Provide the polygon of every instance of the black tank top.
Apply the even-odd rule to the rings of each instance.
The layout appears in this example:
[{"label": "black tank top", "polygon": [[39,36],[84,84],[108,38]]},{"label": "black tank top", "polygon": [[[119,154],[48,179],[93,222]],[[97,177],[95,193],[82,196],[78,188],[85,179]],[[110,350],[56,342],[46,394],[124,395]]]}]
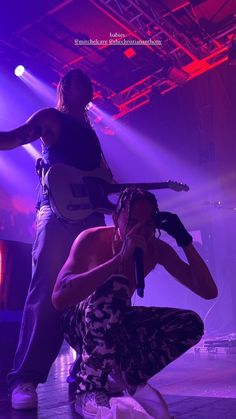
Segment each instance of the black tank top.
[{"label": "black tank top", "polygon": [[[70,165],[84,171],[89,171],[97,168],[100,166],[101,156],[101,147],[96,133],[88,123],[79,121],[67,114],[57,111],[61,121],[61,133],[58,141],[53,145],[49,147],[45,146],[42,142],[42,154],[44,163],[47,168],[57,163],[61,163]],[[42,205],[49,204],[47,196],[43,192],[41,188],[38,198],[36,208],[40,208]]]}]

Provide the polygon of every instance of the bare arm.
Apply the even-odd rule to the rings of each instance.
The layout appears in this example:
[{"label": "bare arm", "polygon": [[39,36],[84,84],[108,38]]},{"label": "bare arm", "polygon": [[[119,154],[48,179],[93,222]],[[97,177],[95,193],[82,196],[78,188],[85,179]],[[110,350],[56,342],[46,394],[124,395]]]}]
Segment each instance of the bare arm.
[{"label": "bare arm", "polygon": [[120,256],[116,255],[111,259],[97,265],[91,258],[89,263],[88,254],[94,254],[94,245],[97,240],[96,233],[91,233],[89,229],[80,234],[74,242],[67,260],[60,272],[53,290],[52,299],[53,306],[58,310],[63,310],[78,303],[86,298],[101,285],[102,285],[109,276],[119,271],[120,263]]},{"label": "bare arm", "polygon": [[57,111],[53,108],[46,108],[48,109],[43,109],[35,113],[21,126],[13,130],[6,132],[0,132],[0,150],[9,150],[25,144],[30,143],[36,140],[40,137],[43,137],[45,132],[45,122],[53,118],[55,119],[56,113]]},{"label": "bare arm", "polygon": [[193,245],[192,243],[182,248],[188,260],[188,264],[182,260],[171,246],[161,240],[158,240],[157,251],[157,258],[159,263],[174,277],[181,283],[198,295],[205,299],[211,299],[216,298],[218,293],[216,285],[207,266]]}]

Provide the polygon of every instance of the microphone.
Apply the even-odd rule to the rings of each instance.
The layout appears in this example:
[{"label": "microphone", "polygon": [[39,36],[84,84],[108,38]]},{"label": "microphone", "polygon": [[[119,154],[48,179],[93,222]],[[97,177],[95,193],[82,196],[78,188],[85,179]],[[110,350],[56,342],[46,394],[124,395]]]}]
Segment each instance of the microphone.
[{"label": "microphone", "polygon": [[143,259],[143,251],[141,248],[137,247],[136,246],[134,253],[134,259],[135,275],[137,294],[141,297],[145,296],[144,295],[144,291],[145,285],[144,278]]}]

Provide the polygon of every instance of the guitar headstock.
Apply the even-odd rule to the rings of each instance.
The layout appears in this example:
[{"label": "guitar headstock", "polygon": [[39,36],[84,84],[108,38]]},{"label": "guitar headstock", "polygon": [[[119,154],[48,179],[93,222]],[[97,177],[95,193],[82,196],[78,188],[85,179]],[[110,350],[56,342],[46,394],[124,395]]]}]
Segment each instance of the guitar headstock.
[{"label": "guitar headstock", "polygon": [[168,187],[173,190],[178,192],[181,191],[185,191],[185,192],[189,191],[189,186],[186,184],[179,182],[168,180]]}]

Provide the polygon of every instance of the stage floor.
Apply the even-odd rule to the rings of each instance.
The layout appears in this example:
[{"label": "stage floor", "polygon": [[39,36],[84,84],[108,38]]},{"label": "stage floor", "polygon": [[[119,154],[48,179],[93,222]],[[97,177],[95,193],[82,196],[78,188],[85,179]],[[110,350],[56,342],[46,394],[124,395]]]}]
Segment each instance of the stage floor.
[{"label": "stage floor", "polygon": [[[177,419],[232,419],[236,418],[236,354],[219,355],[209,354],[196,354],[191,351],[184,355],[149,381],[162,393],[168,404],[171,414]],[[51,370],[47,383],[38,386],[39,402],[39,406],[38,411],[15,411],[11,408],[9,396],[8,396],[4,377],[1,377],[0,388],[0,419],[26,419],[24,418],[54,419],[57,417],[65,419],[78,418],[79,416],[73,412],[73,402],[70,398],[68,392],[68,385],[65,381],[70,364],[73,360],[74,355],[72,351],[64,344],[58,357]]]}]

